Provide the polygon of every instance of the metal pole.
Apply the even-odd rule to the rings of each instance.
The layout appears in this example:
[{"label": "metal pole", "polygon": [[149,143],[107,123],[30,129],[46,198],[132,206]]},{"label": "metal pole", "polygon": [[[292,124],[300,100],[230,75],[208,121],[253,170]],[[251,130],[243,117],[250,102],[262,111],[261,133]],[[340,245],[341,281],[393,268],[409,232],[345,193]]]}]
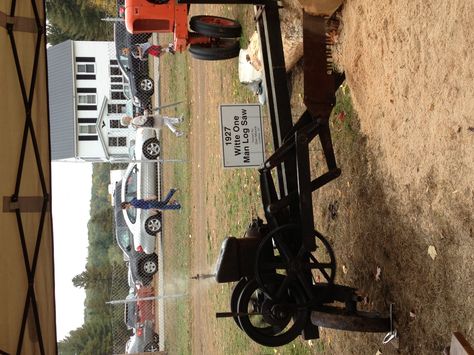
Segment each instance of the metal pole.
[{"label": "metal pole", "polygon": [[109,18],[102,18],[101,20],[105,22],[124,22],[124,19],[122,18],[113,18],[107,17]]},{"label": "metal pole", "polygon": [[167,295],[159,296],[161,295],[147,297],[122,300],[114,300],[106,302],[106,304],[121,304],[132,303],[143,300],[155,300],[173,298],[179,298],[183,297],[187,295],[186,293],[180,293],[182,294],[177,294]]},{"label": "metal pole", "polygon": [[119,159],[109,160],[109,163],[154,163],[161,162],[159,163],[174,162],[186,162],[186,160],[180,159],[165,159],[147,160],[143,160],[127,159],[123,159],[117,158]]}]

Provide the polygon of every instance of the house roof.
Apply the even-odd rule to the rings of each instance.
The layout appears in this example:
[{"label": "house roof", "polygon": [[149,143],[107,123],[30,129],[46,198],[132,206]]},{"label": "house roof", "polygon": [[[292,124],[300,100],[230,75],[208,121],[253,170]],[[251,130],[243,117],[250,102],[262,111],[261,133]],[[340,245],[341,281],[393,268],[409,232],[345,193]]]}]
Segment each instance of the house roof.
[{"label": "house roof", "polygon": [[47,49],[49,68],[48,72],[49,90],[50,120],[51,139],[54,143],[51,147],[52,160],[76,158],[75,137],[76,130],[75,127],[75,111],[74,106],[75,98],[73,56],[73,41],[69,40],[51,47]]}]

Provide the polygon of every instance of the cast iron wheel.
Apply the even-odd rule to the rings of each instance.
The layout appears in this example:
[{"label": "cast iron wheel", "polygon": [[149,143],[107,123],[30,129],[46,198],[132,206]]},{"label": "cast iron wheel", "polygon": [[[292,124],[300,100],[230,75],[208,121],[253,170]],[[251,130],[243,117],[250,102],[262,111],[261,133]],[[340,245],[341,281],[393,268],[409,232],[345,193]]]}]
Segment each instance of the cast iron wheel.
[{"label": "cast iron wheel", "polygon": [[152,79],[148,77],[144,77],[139,80],[139,86],[141,91],[144,92],[148,93],[150,96],[153,92],[154,90],[154,83]]},{"label": "cast iron wheel", "polygon": [[282,296],[278,302],[273,301],[265,295],[263,291],[259,286],[255,279],[251,279],[244,288],[238,302],[238,317],[242,330],[253,340],[261,345],[273,347],[287,344],[296,338],[301,332],[305,326],[308,320],[308,309],[301,305],[305,304],[305,295],[296,283],[289,285],[287,294]]},{"label": "cast iron wheel", "polygon": [[208,44],[194,44],[190,45],[189,50],[193,58],[201,60],[207,60],[211,61],[220,60],[224,60],[236,57],[239,55],[240,45],[238,41],[233,39],[219,39]]},{"label": "cast iron wheel", "polygon": [[[238,313],[238,302],[241,295],[245,287],[249,282],[248,278],[243,277],[236,285],[233,290],[231,297],[231,313]],[[270,326],[266,328],[260,328],[261,332],[265,332],[267,334],[274,334],[280,332],[288,324],[286,323],[284,324],[280,324],[279,327],[275,326]],[[252,298],[252,302],[254,302],[254,308],[258,307],[258,303],[264,296],[262,292],[260,295],[255,295],[258,297]],[[272,286],[275,287],[284,279],[283,275],[275,275],[275,281]],[[242,329],[241,325],[237,316],[232,317],[238,326],[238,327]]]},{"label": "cast iron wheel", "polygon": [[321,306],[311,312],[311,320],[313,324],[321,327],[341,330],[365,332],[386,332],[390,331],[390,321],[389,317],[382,317],[379,313],[358,311],[351,312],[343,308],[325,306]]},{"label": "cast iron wheel", "polygon": [[145,352],[155,352],[159,351],[159,344],[154,342],[151,342],[146,345],[144,349]]},{"label": "cast iron wheel", "polygon": [[143,146],[142,150],[144,155],[147,159],[152,160],[157,159],[160,154],[160,150],[161,152],[159,141],[155,138],[151,138],[147,140],[146,140]]},{"label": "cast iron wheel", "polygon": [[[247,284],[249,282],[247,278],[241,278],[234,287],[231,295],[230,304],[231,312],[233,313],[237,313],[238,311],[238,301],[241,294],[244,288]],[[233,316],[233,318],[236,324],[241,328],[241,326],[237,316]]]},{"label": "cast iron wheel", "polygon": [[145,275],[154,275],[158,270],[158,264],[155,259],[151,257],[143,261],[141,265],[141,269]]},{"label": "cast iron wheel", "polygon": [[162,217],[161,212],[157,214],[149,217],[145,222],[145,229],[148,234],[154,236],[159,232],[160,232],[162,228],[162,224],[161,221]]},{"label": "cast iron wheel", "polygon": [[[319,282],[318,277],[322,276],[328,284],[334,284],[336,265],[334,253],[331,247],[325,238],[315,230],[315,237],[321,241],[324,247],[323,251],[323,255],[314,255],[301,246],[298,251],[283,239],[289,233],[300,233],[301,229],[298,225],[288,224],[277,228],[266,234],[260,243],[256,253],[255,264],[255,277],[262,290],[263,288],[269,297],[277,299],[286,292],[289,283],[295,280],[299,281],[310,299],[312,296],[312,280]],[[280,286],[273,290],[268,290],[266,285],[273,280],[275,274],[283,276]],[[275,243],[277,254],[274,250],[270,260],[268,254],[272,242]],[[312,272],[318,272],[316,279]],[[323,261],[317,260],[323,257]]]},{"label": "cast iron wheel", "polygon": [[[335,279],[336,273],[336,260],[334,252],[330,244],[324,236],[317,231],[314,231],[315,237],[321,241],[323,248],[319,246],[315,253],[318,255],[310,254],[311,264],[311,269],[318,271],[328,284],[333,284]],[[318,254],[318,253],[320,249],[324,255]],[[321,258],[325,260],[321,261]]]},{"label": "cast iron wheel", "polygon": [[202,35],[210,37],[221,38],[237,38],[241,36],[242,28],[240,24],[236,21],[232,19],[216,16],[201,15],[197,16],[193,16],[190,21],[190,29]]}]

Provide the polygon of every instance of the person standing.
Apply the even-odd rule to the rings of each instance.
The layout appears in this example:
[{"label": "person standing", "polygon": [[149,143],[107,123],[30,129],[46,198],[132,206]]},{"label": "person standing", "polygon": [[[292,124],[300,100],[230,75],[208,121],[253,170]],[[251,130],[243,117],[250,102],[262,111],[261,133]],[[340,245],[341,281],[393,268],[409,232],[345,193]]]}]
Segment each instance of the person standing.
[{"label": "person standing", "polygon": [[171,199],[177,190],[177,189],[172,188],[168,193],[165,199],[162,201],[155,199],[138,199],[135,197],[131,200],[127,202],[121,202],[121,209],[127,209],[133,207],[143,209],[147,209],[170,210],[176,210],[181,209],[181,205],[176,201]]},{"label": "person standing", "polygon": [[160,57],[163,53],[167,53],[174,54],[175,52],[171,43],[166,47],[164,48],[160,45],[153,45],[148,42],[137,44],[131,48],[126,47],[122,49],[122,54],[127,56],[130,54],[135,58],[144,61],[148,60],[148,55],[151,55],[155,57]]},{"label": "person standing", "polygon": [[[135,128],[150,126],[161,129],[164,125],[167,127],[178,137],[182,136],[184,133],[178,129],[175,125],[179,124],[183,122],[183,114],[179,117],[174,117],[164,116],[157,113],[151,115],[148,110],[144,110],[143,115],[133,117],[129,116],[123,116],[121,120],[122,126],[126,126],[131,125]],[[152,124],[148,124],[153,120]]]}]

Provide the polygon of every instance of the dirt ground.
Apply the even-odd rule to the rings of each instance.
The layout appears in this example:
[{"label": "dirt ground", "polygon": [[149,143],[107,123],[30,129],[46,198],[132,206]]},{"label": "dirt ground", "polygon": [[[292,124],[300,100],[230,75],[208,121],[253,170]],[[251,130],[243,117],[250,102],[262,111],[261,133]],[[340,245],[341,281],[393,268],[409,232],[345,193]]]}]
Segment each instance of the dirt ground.
[{"label": "dirt ground", "polygon": [[[350,122],[333,121],[333,132],[337,158],[343,172],[341,177],[314,195],[315,218],[318,228],[332,243],[338,262],[338,282],[358,287],[367,300],[365,308],[386,310],[389,302],[394,302],[399,338],[398,344],[381,346],[381,336],[323,330],[321,334],[327,354],[374,354],[379,350],[384,354],[438,354],[449,341],[451,331],[460,331],[474,344],[474,245],[473,224],[474,196],[472,186],[474,178],[474,91],[473,81],[474,38],[470,33],[474,25],[474,3],[459,0],[430,3],[420,0],[390,1],[351,0],[346,3],[342,15],[341,33],[336,46],[336,62],[344,71],[358,117]],[[213,64],[192,60],[190,66],[191,111],[193,115],[190,134],[192,171],[191,190],[192,245],[191,272],[195,274],[212,271],[214,260],[208,260],[207,249],[218,221],[209,195],[217,195],[209,181],[218,181],[221,174],[218,133],[218,104],[232,102],[232,89],[226,86],[226,75]],[[206,283],[193,283],[192,287],[192,354],[219,354],[219,340],[214,337],[214,321]],[[302,70],[300,62],[292,72],[294,112],[301,113]]]}]

